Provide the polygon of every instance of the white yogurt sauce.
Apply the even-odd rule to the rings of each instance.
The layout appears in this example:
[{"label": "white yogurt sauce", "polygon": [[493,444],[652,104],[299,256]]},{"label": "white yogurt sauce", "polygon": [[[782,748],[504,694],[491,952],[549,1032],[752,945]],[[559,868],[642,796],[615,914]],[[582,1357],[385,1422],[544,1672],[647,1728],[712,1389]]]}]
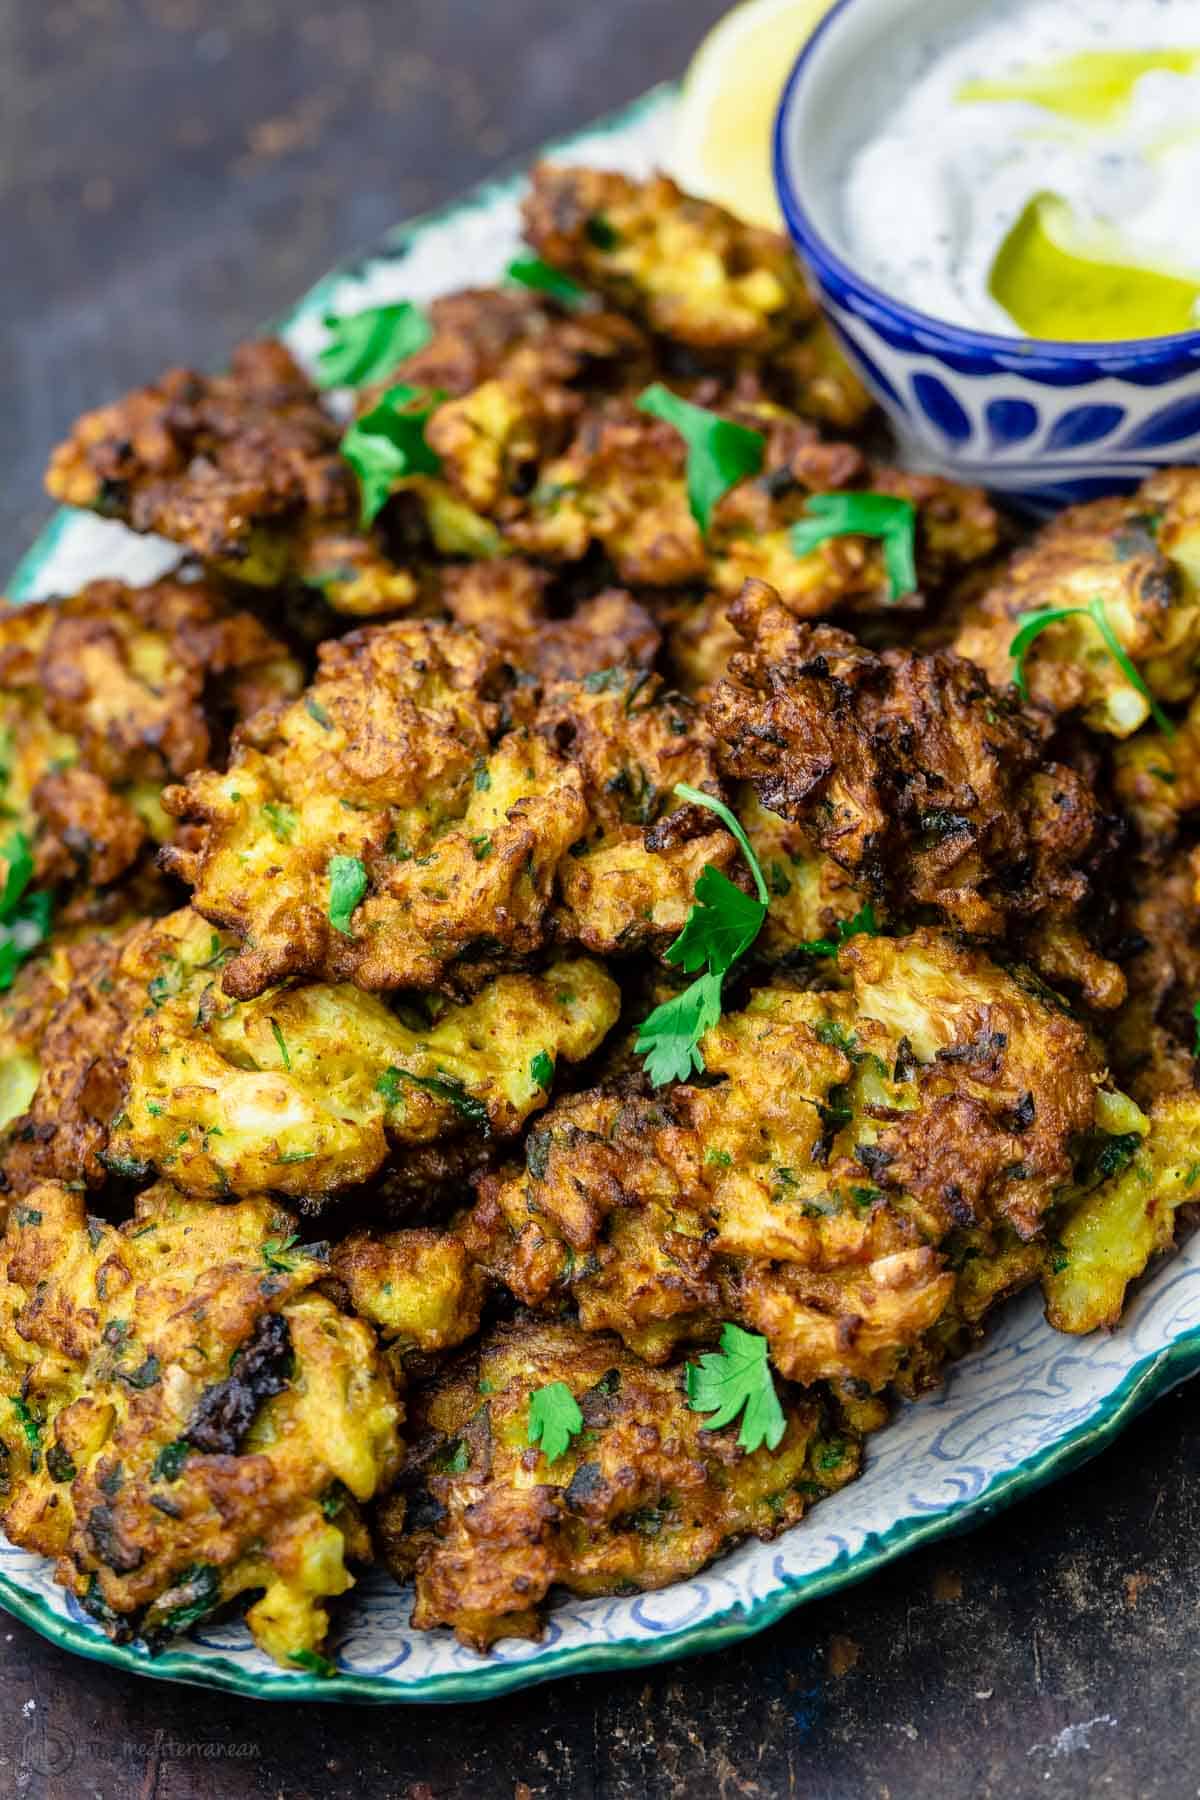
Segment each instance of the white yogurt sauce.
[{"label": "white yogurt sauce", "polygon": [[980,9],[975,29],[952,41],[928,45],[922,72],[875,134],[852,156],[845,174],[840,209],[847,259],[883,291],[945,321],[1007,335],[1022,335],[1007,311],[990,295],[987,282],[997,250],[1034,195],[1049,189],[1066,199],[1083,225],[1120,241],[1124,262],[1200,280],[1200,66],[1184,74],[1162,69],[1142,74],[1118,117],[1086,122],[1027,100],[967,100],[960,95],[965,83],[1023,80],[1077,52],[1200,51],[1200,0],[1026,0],[1018,5],[1000,3]]}]

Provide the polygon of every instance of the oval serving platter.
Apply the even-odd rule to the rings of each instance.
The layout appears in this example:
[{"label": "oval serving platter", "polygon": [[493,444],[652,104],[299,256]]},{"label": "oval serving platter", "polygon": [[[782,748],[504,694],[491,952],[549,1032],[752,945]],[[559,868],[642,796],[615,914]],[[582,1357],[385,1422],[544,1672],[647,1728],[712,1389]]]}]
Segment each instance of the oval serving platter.
[{"label": "oval serving platter", "polygon": [[[891,1426],[871,1440],[864,1474],[773,1543],[748,1542],[694,1578],[654,1594],[571,1602],[552,1612],[540,1643],[504,1640],[485,1658],[462,1648],[449,1632],[415,1633],[409,1625],[410,1596],[377,1570],[362,1580],[335,1616],[330,1653],[339,1672],[334,1680],[281,1670],[256,1648],[239,1622],[203,1630],[154,1656],[135,1645],[114,1645],[51,1579],[49,1563],[0,1541],[0,1606],[61,1647],[119,1668],[268,1699],[402,1703],[475,1701],[559,1677],[635,1666],[717,1649],[766,1627],[800,1604],[863,1578],[918,1544],[967,1527],[1069,1470],[1107,1445],[1139,1410],[1200,1368],[1200,1239],[1200,1233],[1143,1281],[1118,1332],[1077,1339],[1052,1332],[1033,1293],[1002,1309],[984,1345],[952,1369],[939,1393],[899,1408]],[[447,209],[394,229],[374,251],[320,281],[276,327],[304,361],[320,346],[322,316],[406,298],[423,301],[470,281],[497,280],[517,248],[521,177],[485,184]],[[13,574],[8,591],[15,601],[65,594],[101,574],[136,583],[151,581],[179,558],[174,547],[134,536],[118,525],[64,509],[56,514]],[[546,152],[642,175],[668,163],[674,93],[665,86]]]}]

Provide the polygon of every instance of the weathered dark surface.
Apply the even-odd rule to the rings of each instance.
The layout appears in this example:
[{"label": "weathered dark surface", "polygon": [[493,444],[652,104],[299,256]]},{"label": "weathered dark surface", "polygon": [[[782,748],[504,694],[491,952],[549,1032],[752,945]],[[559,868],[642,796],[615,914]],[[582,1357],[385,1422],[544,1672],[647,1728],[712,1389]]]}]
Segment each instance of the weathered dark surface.
[{"label": "weathered dark surface", "polygon": [[[742,1650],[638,1677],[571,1682],[469,1710],[268,1707],[116,1674],[63,1655],[0,1614],[0,1797],[178,1800],[207,1795],[585,1800],[800,1796],[802,1800],[934,1800],[1111,1795],[1117,1800],[1189,1800],[1200,1792],[1200,1431],[1194,1387],[1173,1393],[1102,1459],[973,1535],[911,1557],[868,1585],[806,1610]],[[236,337],[284,306],[332,261],[510,159],[673,73],[723,0],[395,0],[349,6],[305,0],[0,0],[0,377],[6,398],[0,430],[0,563],[11,564],[46,512],[38,482],[46,451],[74,414],[176,360],[215,365]]]}]

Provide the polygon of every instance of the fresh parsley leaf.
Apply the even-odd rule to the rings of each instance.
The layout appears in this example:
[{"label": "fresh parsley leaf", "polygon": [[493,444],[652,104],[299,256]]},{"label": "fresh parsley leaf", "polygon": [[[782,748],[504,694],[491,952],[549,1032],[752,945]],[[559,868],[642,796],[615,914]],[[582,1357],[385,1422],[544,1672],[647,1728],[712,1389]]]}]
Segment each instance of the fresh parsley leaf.
[{"label": "fresh parsley leaf", "polygon": [[586,292],[576,281],[538,257],[521,257],[509,263],[505,277],[532,290],[544,293],[567,307],[576,307],[586,300]]},{"label": "fresh parsley leaf", "polygon": [[1090,618],[1097,628],[1110,654],[1128,683],[1145,699],[1156,726],[1169,738],[1175,736],[1175,728],[1158,704],[1141,674],[1116,635],[1106,613],[1102,596],[1096,595],[1084,606],[1037,609],[1023,616],[1023,621],[1009,645],[1009,654],[1014,661],[1013,682],[1026,701],[1029,695],[1025,664],[1029,649],[1037,637],[1050,626],[1075,616]]},{"label": "fresh parsley leaf", "polygon": [[158,1451],[151,1466],[150,1477],[152,1481],[173,1481],[178,1478],[192,1447],[184,1437],[167,1443]]},{"label": "fresh parsley leaf", "polygon": [[0,850],[6,866],[5,882],[0,897],[0,992],[10,988],[20,966],[49,935],[52,912],[52,897],[48,892],[27,892],[34,868],[30,839],[25,832],[14,831]]},{"label": "fresh parsley leaf", "polygon": [[331,336],[317,358],[316,381],[319,387],[356,386],[383,379],[403,360],[426,346],[433,338],[432,326],[422,310],[408,301],[363,310],[349,315],[326,315],[323,322]]},{"label": "fresh parsley leaf", "polygon": [[1192,1014],[1195,1025],[1195,1033],[1193,1049],[1194,1058],[1200,1058],[1200,1000],[1193,1005]]},{"label": "fresh parsley leaf", "polygon": [[673,790],[675,797],[710,810],[718,817],[735,838],[747,862],[756,886],[759,900],[765,912],[769,902],[767,886],[756,854],[744,829],[731,809],[715,796],[684,783],[677,783]]},{"label": "fresh parsley leaf", "polygon": [[634,1050],[646,1058],[646,1070],[655,1087],[702,1072],[705,1066],[699,1043],[704,1034],[715,1025],[721,1016],[723,976],[754,942],[768,911],[768,892],[758,859],[740,822],[723,801],[681,782],[674,787],[675,796],[713,811],[733,834],[750,868],[758,893],[757,901],[748,897],[712,865],[706,865],[695,885],[696,898],[681,933],[666,952],[666,958],[691,973],[707,966],[707,972],[680,994],[656,1007],[641,1025]]},{"label": "fresh parsley leaf", "polygon": [[204,1619],[220,1602],[220,1572],[214,1565],[197,1563],[182,1572],[169,1592],[186,1596],[180,1603],[156,1618],[155,1627],[157,1632],[168,1634],[180,1633]]},{"label": "fresh parsley leaf", "polygon": [[636,1053],[644,1057],[646,1072],[655,1087],[675,1081],[686,1081],[694,1073],[703,1073],[706,1064],[699,1046],[703,1037],[720,1019],[722,1007],[722,976],[709,973],[702,976],[681,993],[656,1007],[641,1024],[635,1046]]},{"label": "fresh parsley leaf", "polygon": [[570,1389],[564,1382],[558,1381],[532,1391],[529,1398],[527,1441],[530,1445],[540,1442],[546,1461],[552,1464],[566,1453],[573,1438],[583,1430],[583,1417]]},{"label": "fresh parsley leaf", "polygon": [[295,1271],[295,1262],[286,1255],[299,1241],[298,1234],[293,1233],[283,1238],[272,1237],[265,1240],[261,1246],[261,1257],[267,1267],[278,1272],[290,1273]]},{"label": "fresh parsley leaf", "polygon": [[695,883],[695,898],[682,931],[666,951],[666,960],[692,974],[706,966],[712,974],[722,975],[752,945],[760,930],[767,910],[765,905],[747,896],[713,865],[706,865]]},{"label": "fresh parsley leaf", "polygon": [[354,911],[362,899],[368,884],[365,866],[359,858],[338,855],[331,858],[328,865],[329,886],[328,915],[331,925],[342,935],[351,936],[351,919]]},{"label": "fresh parsley leaf", "polygon": [[292,1067],[290,1056],[283,1033],[276,1019],[272,1015],[269,1019],[269,1023],[282,1060],[285,1071],[290,1072]]},{"label": "fresh parsley leaf", "polygon": [[796,947],[798,951],[806,955],[828,957],[835,956],[842,945],[856,935],[880,935],[880,930],[872,903],[868,901],[850,919],[837,921],[834,930],[834,937],[800,941]]},{"label": "fresh parsley leaf", "polygon": [[387,390],[371,410],[351,424],[341,441],[340,452],[358,476],[362,499],[361,522],[364,527],[371,525],[390,495],[396,480],[415,474],[437,475],[441,469],[441,460],[425,441],[425,426],[444,395],[438,390],[422,390],[406,384],[399,384]]},{"label": "fresh parsley leaf", "polygon": [[377,1080],[376,1089],[392,1105],[399,1104],[403,1098],[401,1083],[406,1082],[420,1088],[446,1103],[466,1122],[486,1135],[490,1132],[490,1120],[486,1104],[467,1093],[462,1081],[443,1072],[438,1076],[422,1076],[397,1067],[389,1067]]},{"label": "fresh parsley leaf", "polygon": [[543,1049],[532,1058],[530,1065],[530,1078],[542,1089],[548,1092],[554,1079],[555,1067],[554,1058]]},{"label": "fresh parsley leaf", "polygon": [[0,893],[0,922],[8,923],[12,920],[18,903],[32,878],[34,867],[29,836],[21,831],[13,831],[0,852],[7,866],[3,889]]},{"label": "fresh parsley leaf", "polygon": [[745,1331],[733,1323],[726,1323],[721,1332],[720,1351],[703,1355],[698,1364],[688,1364],[686,1374],[688,1404],[692,1411],[714,1415],[706,1419],[702,1429],[715,1431],[743,1415],[737,1444],[749,1453],[765,1444],[774,1451],[784,1437],[786,1422],[770,1370],[767,1339]]},{"label": "fresh parsley leaf", "polygon": [[336,1665],[318,1652],[308,1649],[303,1649],[288,1654],[288,1661],[323,1679],[335,1679],[339,1672]]},{"label": "fresh parsley leaf", "polygon": [[267,819],[273,834],[280,843],[288,843],[292,841],[298,820],[298,815],[294,808],[284,803],[274,802],[265,802],[262,810]]},{"label": "fresh parsley leaf", "polygon": [[714,508],[724,495],[741,479],[757,474],[762,465],[765,440],[761,433],[735,423],[679,397],[661,383],[655,383],[643,390],[636,403],[638,409],[674,426],[687,445],[687,486],[690,509],[702,533],[707,533]]},{"label": "fresh parsley leaf", "polygon": [[889,584],[889,597],[893,603],[918,588],[915,555],[916,508],[909,500],[876,493],[823,493],[810,495],[804,507],[808,516],[792,526],[791,546],[797,556],[805,556],[832,538],[853,535],[875,537],[881,541]]},{"label": "fresh parsley leaf", "polygon": [[25,1401],[19,1396],[10,1396],[10,1402],[24,1433],[31,1451],[36,1452],[40,1449],[42,1425],[34,1417]]}]

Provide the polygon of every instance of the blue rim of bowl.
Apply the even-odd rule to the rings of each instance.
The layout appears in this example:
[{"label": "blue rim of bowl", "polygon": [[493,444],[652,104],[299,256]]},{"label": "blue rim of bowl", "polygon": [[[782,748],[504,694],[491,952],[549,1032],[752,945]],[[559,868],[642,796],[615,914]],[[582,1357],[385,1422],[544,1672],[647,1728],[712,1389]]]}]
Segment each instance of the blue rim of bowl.
[{"label": "blue rim of bowl", "polygon": [[921,335],[926,349],[942,347],[952,355],[970,354],[1062,363],[1121,363],[1127,366],[1157,364],[1167,360],[1194,360],[1200,367],[1200,329],[1151,338],[1093,341],[1031,339],[1018,335],[1006,336],[951,324],[891,296],[853,269],[819,232],[805,208],[789,166],[787,135],[798,94],[814,55],[828,31],[857,0],[836,0],[801,48],[793,64],[776,109],[772,134],[772,162],[775,191],[790,234],[823,278],[827,270],[846,291]]},{"label": "blue rim of bowl", "polygon": [[[713,1652],[760,1633],[805,1604],[863,1580],[921,1545],[974,1527],[1103,1451],[1140,1412],[1181,1382],[1200,1373],[1200,1325],[1133,1363],[1117,1385],[1063,1436],[1000,1472],[971,1500],[899,1518],[883,1533],[870,1535],[858,1550],[811,1574],[778,1577],[779,1586],[747,1608],[737,1603],[648,1640],[623,1638],[536,1653],[519,1661],[480,1658],[477,1664],[404,1681],[393,1674],[340,1671],[336,1679],[323,1679],[288,1670],[246,1666],[217,1652],[202,1653],[186,1640],[153,1656],[142,1646],[112,1643],[97,1627],[57,1610],[43,1592],[0,1570],[0,1608],[58,1647],[121,1672],[204,1687],[258,1700],[393,1705],[450,1704],[487,1700],[550,1681],[588,1674],[620,1672]],[[321,310],[336,284],[375,259],[403,256],[425,229],[511,196],[523,182],[523,171],[484,182],[445,206],[393,229],[368,253],[347,260],[322,278],[275,323],[281,329],[303,315]],[[548,156],[572,148],[580,139],[618,132],[670,101],[678,86],[667,82],[574,133],[542,146]],[[55,511],[13,574],[19,597],[27,599],[37,574],[78,512],[64,506]]]}]

